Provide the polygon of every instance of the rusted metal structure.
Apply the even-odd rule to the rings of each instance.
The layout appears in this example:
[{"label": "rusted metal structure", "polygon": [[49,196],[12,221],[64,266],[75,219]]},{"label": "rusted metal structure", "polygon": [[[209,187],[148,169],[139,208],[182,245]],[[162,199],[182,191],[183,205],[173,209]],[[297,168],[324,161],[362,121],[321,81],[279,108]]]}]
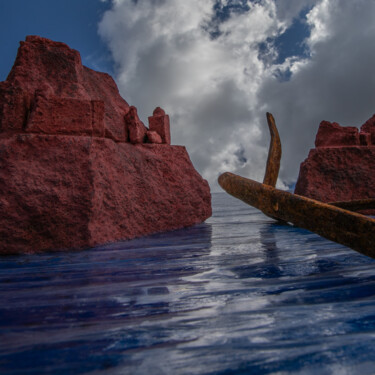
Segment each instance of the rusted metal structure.
[{"label": "rusted metal structure", "polygon": [[325,203],[302,196],[283,191],[275,188],[280,166],[281,152],[281,143],[273,115],[267,112],[267,119],[271,137],[270,145],[265,176],[262,183],[227,172],[219,176],[218,180],[221,187],[228,193],[250,205],[260,210],[269,217],[309,230],[328,239],[349,247],[367,256],[375,258],[375,219],[369,217],[353,211],[375,208],[375,199],[370,199],[342,202]]}]

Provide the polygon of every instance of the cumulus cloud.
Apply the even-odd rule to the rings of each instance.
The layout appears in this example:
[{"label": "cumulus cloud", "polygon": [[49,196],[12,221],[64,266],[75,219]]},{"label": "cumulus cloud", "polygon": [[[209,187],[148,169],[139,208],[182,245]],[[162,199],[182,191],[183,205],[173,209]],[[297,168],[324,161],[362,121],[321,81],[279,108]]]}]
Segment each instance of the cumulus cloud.
[{"label": "cumulus cloud", "polygon": [[290,80],[286,82],[279,82],[268,76],[263,82],[258,94],[259,101],[266,103],[273,112],[279,124],[283,147],[283,153],[281,178],[288,182],[295,179],[300,163],[307,155],[308,149],[312,147],[319,124],[322,120],[335,121],[346,126],[360,126],[375,112],[374,92],[375,84],[375,50],[372,46],[375,38],[375,28],[371,20],[375,10],[375,2],[342,0],[323,0],[307,14],[307,21],[311,28],[311,35],[306,41],[312,54],[308,60],[299,62]]},{"label": "cumulus cloud", "polygon": [[[348,0],[263,0],[257,1],[235,0],[112,0],[112,8],[106,12],[99,26],[99,32],[110,48],[115,62],[116,79],[123,97],[136,107],[144,121],[157,105],[163,107],[171,118],[172,143],[186,145],[194,164],[215,190],[217,175],[226,170],[259,180],[263,178],[269,142],[265,116],[266,111],[273,112],[284,144],[280,185],[291,182],[296,179],[300,162],[304,159],[313,143],[318,124],[323,119],[339,121],[346,125],[359,124],[367,119],[375,108],[370,94],[374,86],[373,66],[375,54],[371,47],[375,33],[371,16],[374,12],[374,3],[363,0],[354,1]],[[277,38],[288,30],[298,17],[302,17],[310,32],[302,42],[309,54],[302,56],[290,56],[282,62],[278,61]]]}]

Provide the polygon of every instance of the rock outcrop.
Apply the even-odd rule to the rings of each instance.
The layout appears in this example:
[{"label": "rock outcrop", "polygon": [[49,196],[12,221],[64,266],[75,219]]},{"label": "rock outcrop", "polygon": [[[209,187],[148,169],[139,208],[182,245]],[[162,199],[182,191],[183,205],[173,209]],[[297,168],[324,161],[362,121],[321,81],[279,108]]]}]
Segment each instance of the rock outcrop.
[{"label": "rock outcrop", "polygon": [[295,193],[325,202],[344,201],[369,198],[375,198],[375,115],[361,126],[360,130],[355,127],[342,127],[338,124],[324,121],[320,124],[315,143],[316,148],[309,151],[308,157],[301,165],[299,175],[295,189]]},{"label": "rock outcrop", "polygon": [[0,254],[33,253],[53,250],[80,249],[106,243],[189,226],[203,221],[211,215],[211,199],[208,183],[195,171],[184,146],[170,146],[169,118],[159,107],[149,119],[149,130],[139,119],[135,108],[122,99],[115,83],[109,75],[97,72],[82,66],[79,53],[65,44],[30,35],[20,46],[15,63],[6,81],[0,83]]}]

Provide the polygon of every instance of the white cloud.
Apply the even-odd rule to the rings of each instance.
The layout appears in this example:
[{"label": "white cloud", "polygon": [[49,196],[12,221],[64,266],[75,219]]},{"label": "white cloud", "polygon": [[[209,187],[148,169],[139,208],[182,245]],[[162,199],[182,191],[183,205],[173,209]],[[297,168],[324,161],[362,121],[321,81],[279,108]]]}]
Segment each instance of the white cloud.
[{"label": "white cloud", "polygon": [[327,0],[323,0],[313,8],[311,10],[306,17],[307,21],[311,28],[311,34],[308,41],[311,51],[313,51],[314,45],[326,39],[335,32],[331,28],[335,25],[331,25],[330,20],[336,8],[340,6],[337,1]]},{"label": "white cloud", "polygon": [[[215,16],[214,8],[215,0],[112,0],[112,9],[106,12],[99,26],[99,33],[108,44],[116,64],[116,79],[123,97],[131,104],[135,105],[144,121],[157,105],[163,107],[171,117],[172,143],[186,145],[195,166],[214,187],[218,174],[225,170],[262,180],[266,161],[269,140],[265,116],[267,110],[274,114],[281,132],[284,154],[282,165],[281,178],[288,183],[296,178],[300,162],[305,158],[313,142],[319,122],[323,119],[341,121],[346,125],[355,125],[365,121],[375,109],[371,94],[374,88],[373,68],[375,53],[371,48],[375,34],[371,16],[374,12],[374,3],[366,0],[320,0],[265,0],[258,2],[247,1],[250,11],[243,13],[233,11],[230,17],[221,22]],[[311,8],[306,21],[311,29],[311,37],[305,42],[311,51],[311,59],[289,58],[281,65],[264,64],[259,58],[259,43],[279,36],[306,7]],[[291,81],[281,82],[275,78],[276,69],[292,72]],[[211,38],[208,25],[215,25],[218,37]],[[221,0],[222,8],[231,1]],[[271,50],[269,61],[277,51]]]},{"label": "white cloud", "polygon": [[307,17],[312,29],[311,37],[306,42],[312,47],[312,57],[297,67],[290,81],[280,83],[269,77],[264,80],[258,94],[258,99],[262,102],[266,102],[275,116],[278,123],[283,145],[283,153],[281,178],[287,181],[297,178],[300,162],[307,156],[309,148],[313,146],[319,123],[323,120],[334,121],[346,126],[359,126],[375,113],[375,103],[373,94],[375,87],[375,51],[373,47],[375,36],[375,27],[371,20],[375,10],[375,2],[360,0],[353,2],[349,0],[323,0],[312,9]]}]

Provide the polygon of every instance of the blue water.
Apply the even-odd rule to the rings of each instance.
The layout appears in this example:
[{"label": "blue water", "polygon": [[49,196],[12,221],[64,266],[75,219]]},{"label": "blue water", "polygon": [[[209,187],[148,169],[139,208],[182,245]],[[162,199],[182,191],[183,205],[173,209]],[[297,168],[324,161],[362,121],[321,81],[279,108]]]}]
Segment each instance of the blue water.
[{"label": "blue water", "polygon": [[375,374],[375,261],[340,245],[328,241],[307,231],[277,224],[254,209],[223,193],[213,195],[213,217],[203,224],[187,229],[109,245],[86,251],[0,258],[0,374],[278,374]]}]

